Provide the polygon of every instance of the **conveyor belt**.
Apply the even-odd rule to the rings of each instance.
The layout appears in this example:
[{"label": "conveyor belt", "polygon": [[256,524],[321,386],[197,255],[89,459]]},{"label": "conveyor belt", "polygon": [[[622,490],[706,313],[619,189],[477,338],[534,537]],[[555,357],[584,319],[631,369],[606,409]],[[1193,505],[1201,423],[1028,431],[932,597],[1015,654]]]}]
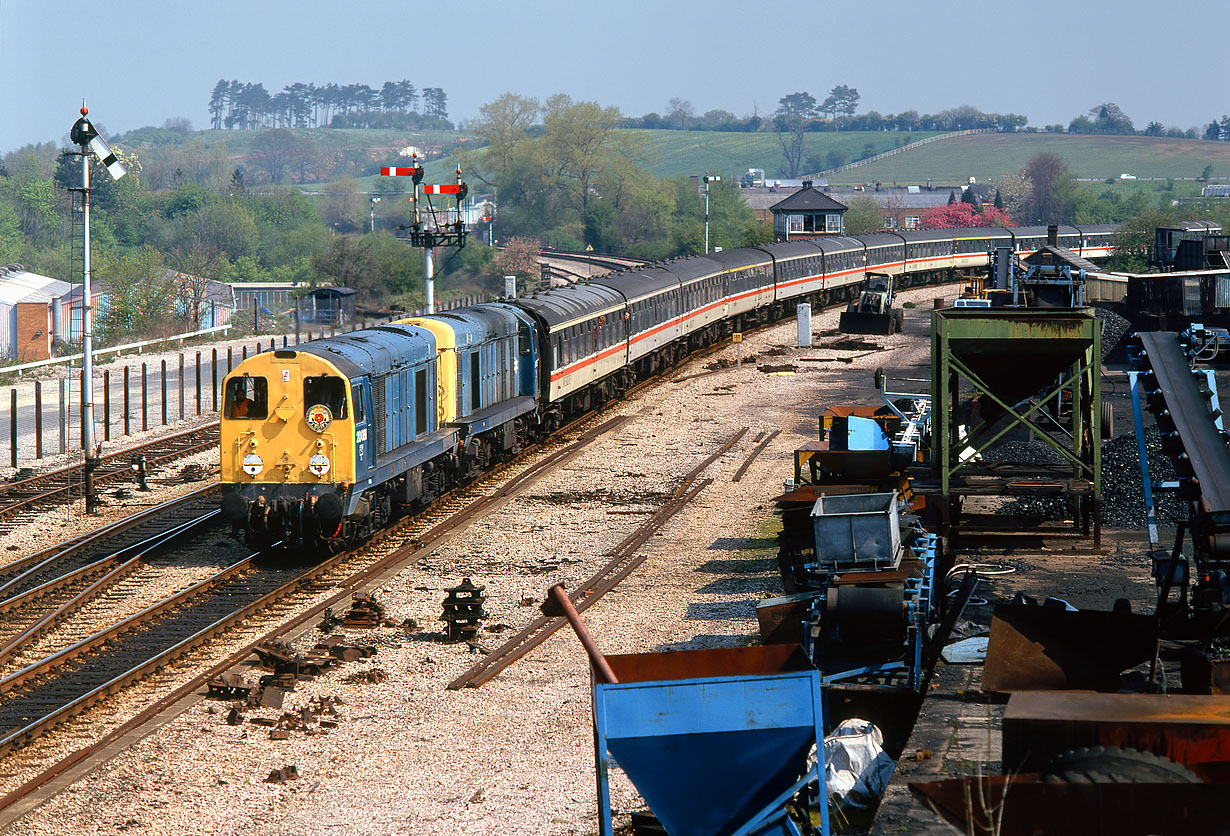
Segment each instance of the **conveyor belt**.
[{"label": "conveyor belt", "polygon": [[1147,359],[1188,458],[1184,464],[1198,481],[1203,510],[1218,524],[1230,523],[1230,452],[1222,435],[1215,425],[1206,400],[1198,388],[1197,379],[1189,367],[1188,359],[1175,332],[1141,332],[1140,337]]}]

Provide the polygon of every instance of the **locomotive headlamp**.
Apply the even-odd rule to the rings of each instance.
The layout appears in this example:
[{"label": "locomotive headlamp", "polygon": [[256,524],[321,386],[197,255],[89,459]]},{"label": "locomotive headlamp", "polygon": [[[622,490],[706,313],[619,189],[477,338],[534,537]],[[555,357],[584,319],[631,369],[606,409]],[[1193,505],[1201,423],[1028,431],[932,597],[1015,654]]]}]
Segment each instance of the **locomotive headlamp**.
[{"label": "locomotive headlamp", "polygon": [[249,453],[242,459],[242,468],[245,473],[250,476],[256,476],[264,469],[264,461],[256,453]]}]

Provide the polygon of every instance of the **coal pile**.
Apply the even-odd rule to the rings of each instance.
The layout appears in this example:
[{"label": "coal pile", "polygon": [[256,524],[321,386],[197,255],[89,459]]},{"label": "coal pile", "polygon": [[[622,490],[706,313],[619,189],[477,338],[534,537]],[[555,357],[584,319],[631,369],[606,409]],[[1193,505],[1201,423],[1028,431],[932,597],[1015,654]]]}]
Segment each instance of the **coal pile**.
[{"label": "coal pile", "polygon": [[[1104,443],[1102,450],[1102,525],[1107,528],[1122,529],[1145,529],[1146,519],[1135,435],[1129,432]],[[1005,504],[1002,509],[1003,514],[1046,520],[1072,520],[1074,512],[1070,500],[1062,497],[1020,497]],[[1027,443],[1011,442],[991,451],[999,461],[1043,461],[1061,463],[1056,452],[1036,441]],[[1170,460],[1161,450],[1160,436],[1155,426],[1146,429],[1146,443],[1152,481],[1174,481],[1177,477]],[[1170,527],[1187,518],[1186,505],[1175,492],[1154,492],[1158,525],[1164,528]],[[1035,458],[1021,458],[1027,453],[1040,447]]]},{"label": "coal pile", "polygon": [[[1065,465],[1066,459],[1049,445],[1041,440],[1025,441],[1010,440],[1001,442],[983,453],[983,461],[995,463]],[[1017,516],[1042,520],[1071,520],[1074,514],[1070,500],[1064,497],[1031,496],[1012,499],[1002,507],[1001,513],[1010,516]]]},{"label": "coal pile", "polygon": [[1101,348],[1101,359],[1103,363],[1110,361],[1112,357],[1116,361],[1126,360],[1126,348],[1134,329],[1129,321],[1115,312],[1105,308],[1097,307],[1094,313],[1102,323]]},{"label": "coal pile", "polygon": [[[1145,528],[1146,521],[1135,433],[1128,433],[1104,443],[1102,452],[1103,526],[1111,528]],[[1146,446],[1152,481],[1173,481],[1177,479],[1171,460],[1162,452],[1159,432],[1156,427],[1150,427],[1145,431]],[[1172,527],[1188,517],[1186,505],[1176,492],[1155,492],[1154,497],[1158,524],[1163,527]]]}]

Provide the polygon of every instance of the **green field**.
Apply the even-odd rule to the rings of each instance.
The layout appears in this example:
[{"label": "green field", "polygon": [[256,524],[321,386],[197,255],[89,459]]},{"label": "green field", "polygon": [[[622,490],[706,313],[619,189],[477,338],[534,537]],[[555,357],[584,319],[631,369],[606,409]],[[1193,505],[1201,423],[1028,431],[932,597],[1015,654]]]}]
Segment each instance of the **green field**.
[{"label": "green field", "polygon": [[[764,169],[768,177],[785,177],[781,142],[775,133],[714,132],[634,129],[622,132],[640,141],[648,154],[647,166],[654,175],[661,177],[683,176],[708,172],[736,177],[751,168]],[[934,135],[934,132],[820,132],[806,134],[803,160],[819,160],[818,166],[808,168],[805,164],[801,174],[812,173],[825,167],[823,159],[831,150],[840,150],[848,162],[866,156],[866,146],[871,145],[876,154]]]},{"label": "green field", "polygon": [[1015,133],[1011,134],[984,134],[956,137],[932,143],[828,177],[831,183],[920,183],[929,178],[936,182],[955,183],[974,175],[980,182],[1020,170],[1036,153],[1047,152],[1059,153],[1075,177],[1103,179],[1129,173],[1139,178],[1197,178],[1207,164],[1214,165],[1214,177],[1230,177],[1230,143],[1170,138]]},{"label": "green field", "polygon": [[[972,176],[984,182],[1021,169],[1034,155],[1045,151],[1059,154],[1077,178],[1106,179],[1129,173],[1141,179],[1194,180],[1208,164],[1214,166],[1213,179],[1230,178],[1230,143],[1168,138],[1016,133],[954,137],[912,148],[879,161],[828,176],[833,184],[888,183],[960,183]],[[775,133],[712,132],[634,129],[618,132],[639,144],[648,169],[658,177],[684,176],[708,172],[734,178],[751,168],[763,169],[770,178],[785,176],[781,142]],[[409,144],[437,148],[477,142],[473,134],[463,132],[320,128],[298,132],[319,148],[335,151],[375,152],[383,161],[400,162],[395,152]],[[849,160],[882,152],[934,135],[927,132],[823,132],[806,134],[803,173],[812,173],[825,166],[826,154],[837,149]],[[225,143],[230,155],[240,163],[253,152],[252,144],[259,131],[202,131],[195,135],[200,141]],[[425,182],[450,182],[456,164],[451,156],[427,163]],[[361,191],[376,191],[380,177],[363,177],[358,180]],[[308,191],[324,190],[326,183],[306,184]]]}]

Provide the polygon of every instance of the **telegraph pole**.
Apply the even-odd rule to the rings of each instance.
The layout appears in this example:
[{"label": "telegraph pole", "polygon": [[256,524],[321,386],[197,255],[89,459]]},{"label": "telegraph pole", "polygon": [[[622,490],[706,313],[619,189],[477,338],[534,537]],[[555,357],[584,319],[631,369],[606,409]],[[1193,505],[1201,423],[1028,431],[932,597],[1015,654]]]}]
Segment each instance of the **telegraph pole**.
[{"label": "telegraph pole", "polygon": [[90,153],[96,155],[107,169],[111,177],[117,180],[124,176],[126,170],[88,119],[88,109],[83,101],[79,118],[70,130],[70,140],[81,149],[77,153],[82,159],[82,185],[79,190],[82,196],[83,245],[82,330],[83,356],[81,394],[81,440],[84,457],[84,471],[86,512],[90,514],[97,512],[97,497],[93,476],[99,462],[100,450],[95,446],[93,434],[93,401],[92,372],[93,368],[92,321],[90,199]]}]

